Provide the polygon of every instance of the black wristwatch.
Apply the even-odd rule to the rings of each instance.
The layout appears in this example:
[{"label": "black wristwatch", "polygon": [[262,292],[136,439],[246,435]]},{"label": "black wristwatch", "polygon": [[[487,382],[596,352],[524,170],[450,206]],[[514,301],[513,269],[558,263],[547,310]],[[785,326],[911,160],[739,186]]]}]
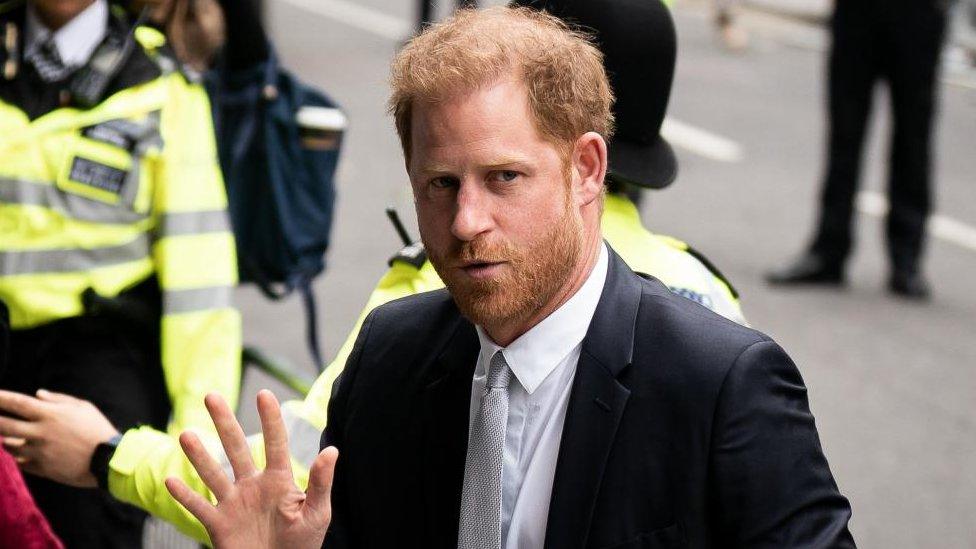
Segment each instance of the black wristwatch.
[{"label": "black wristwatch", "polygon": [[109,464],[122,438],[122,434],[117,434],[105,442],[98,444],[92,456],[89,469],[95,478],[99,488],[106,490],[108,489],[108,484]]}]

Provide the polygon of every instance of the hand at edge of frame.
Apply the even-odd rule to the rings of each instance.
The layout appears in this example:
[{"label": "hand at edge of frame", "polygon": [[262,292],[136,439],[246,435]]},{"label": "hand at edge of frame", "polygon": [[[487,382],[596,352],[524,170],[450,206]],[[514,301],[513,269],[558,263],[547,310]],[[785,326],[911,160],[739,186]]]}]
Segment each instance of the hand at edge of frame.
[{"label": "hand at edge of frame", "polygon": [[11,414],[16,417],[0,417],[0,434],[3,438],[3,445],[14,457],[18,464],[25,472],[75,487],[92,488],[98,485],[90,469],[92,456],[98,444],[105,442],[117,435],[118,431],[97,407],[90,402],[73,396],[41,389],[37,391],[37,397],[0,389],[0,412]]}]

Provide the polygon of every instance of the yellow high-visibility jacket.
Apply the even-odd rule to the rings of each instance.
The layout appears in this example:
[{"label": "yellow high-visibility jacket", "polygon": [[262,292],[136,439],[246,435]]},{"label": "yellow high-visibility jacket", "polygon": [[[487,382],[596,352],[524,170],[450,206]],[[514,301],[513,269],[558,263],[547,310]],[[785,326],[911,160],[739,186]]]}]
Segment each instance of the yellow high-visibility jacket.
[{"label": "yellow high-visibility jacket", "polygon": [[216,390],[235,403],[240,386],[241,318],[230,301],[237,278],[235,247],[227,212],[227,201],[219,168],[208,99],[203,88],[177,70],[175,61],[162,49],[165,39],[158,31],[145,27],[137,29],[136,61],[124,65],[118,77],[133,84],[112,92],[91,109],[63,105],[32,120],[16,101],[0,100],[0,299],[8,305],[13,330],[32,328],[85,314],[82,296],[88,290],[110,299],[154,276],[161,291],[161,361],[173,410],[170,433],[192,426],[208,430],[213,426],[202,402],[205,393]]},{"label": "yellow high-visibility jacket", "polygon": [[[621,195],[607,195],[601,224],[604,236],[611,246],[634,270],[656,276],[680,295],[708,297],[695,300],[738,322],[744,322],[737,296],[729,284],[689,250],[687,245],[677,240],[652,234],[642,226],[637,209],[631,201]],[[179,530],[204,543],[209,543],[206,531],[200,523],[171,497],[164,486],[166,477],[178,477],[200,494],[214,498],[183,454],[176,438],[146,426],[125,433],[110,463],[109,489],[116,498],[139,507],[177,526]],[[378,283],[351,332],[328,368],[315,382],[305,399],[285,402],[283,408],[296,483],[303,488],[307,485],[309,466],[319,450],[320,435],[326,424],[328,404],[334,382],[342,370],[353,347],[362,322],[375,307],[401,297],[442,288],[443,284],[429,261],[423,262],[419,268],[410,262],[394,259],[389,270]],[[264,464],[263,441],[259,433],[248,440],[255,463],[261,468]],[[212,454],[226,460],[215,437],[203,437],[204,442]]]}]

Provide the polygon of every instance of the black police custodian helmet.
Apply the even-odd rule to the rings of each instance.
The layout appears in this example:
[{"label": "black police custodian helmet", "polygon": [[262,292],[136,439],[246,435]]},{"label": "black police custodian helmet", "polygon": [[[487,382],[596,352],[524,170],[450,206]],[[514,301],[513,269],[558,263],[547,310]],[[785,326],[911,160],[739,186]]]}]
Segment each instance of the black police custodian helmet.
[{"label": "black police custodian helmet", "polygon": [[657,189],[668,187],[677,175],[677,160],[671,147],[659,134],[667,109],[673,78],[676,54],[676,32],[669,10],[660,0],[514,0],[510,5],[525,6],[546,11],[574,26],[593,33],[605,59],[605,65],[616,100],[613,110],[616,118],[617,131],[609,146],[609,176],[641,187]]}]

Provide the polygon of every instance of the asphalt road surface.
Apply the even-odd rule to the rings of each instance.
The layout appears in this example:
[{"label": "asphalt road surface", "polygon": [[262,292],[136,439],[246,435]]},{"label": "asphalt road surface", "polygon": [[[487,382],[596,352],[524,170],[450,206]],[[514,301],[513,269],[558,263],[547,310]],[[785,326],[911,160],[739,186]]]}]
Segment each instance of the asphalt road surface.
[{"label": "asphalt road surface", "polygon": [[[858,246],[849,268],[850,287],[843,291],[769,289],[762,281],[762,272],[799,252],[811,228],[823,159],[824,31],[759,14],[746,15],[745,22],[752,32],[751,49],[739,55],[723,51],[713,36],[706,5],[687,0],[675,7],[679,36],[679,60],[667,131],[678,151],[682,172],[673,188],[648,197],[642,213],[649,228],[685,239],[707,254],[739,288],[749,322],[778,339],[802,369],[825,449],[840,488],[854,504],[853,533],[862,548],[976,548],[976,315],[976,122],[976,87],[966,75],[948,75],[941,89],[942,110],[937,133],[938,216],[934,220],[926,267],[935,289],[934,301],[923,306],[894,299],[885,292],[887,270],[881,221],[888,130],[886,96],[880,89],[859,210]],[[383,207],[395,204],[416,235],[411,202],[398,143],[385,108],[387,65],[412,23],[413,3],[402,0],[269,0],[270,27],[286,66],[327,91],[345,108],[351,121],[339,175],[339,200],[328,269],[316,286],[327,357],[336,352],[400,241],[384,217]],[[294,361],[305,372],[312,373],[304,346],[303,317],[298,299],[272,304],[247,287],[237,293],[245,321],[245,341]],[[253,396],[258,388],[271,385],[285,399],[292,395],[257,373],[246,380],[243,418],[254,429]]]}]

